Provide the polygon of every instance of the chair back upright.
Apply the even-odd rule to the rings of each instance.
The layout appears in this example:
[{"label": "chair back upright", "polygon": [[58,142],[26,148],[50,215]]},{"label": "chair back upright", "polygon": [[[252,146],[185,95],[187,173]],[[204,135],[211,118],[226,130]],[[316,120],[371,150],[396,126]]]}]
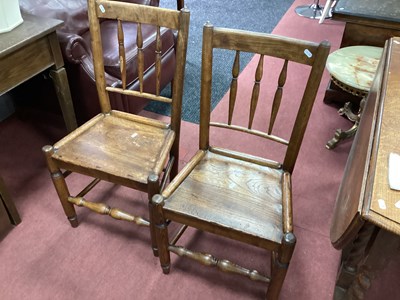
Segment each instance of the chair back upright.
[{"label": "chair back upright", "polygon": [[[296,39],[267,34],[215,27],[208,23],[204,26],[203,33],[202,66],[201,88],[200,149],[207,150],[210,146],[210,127],[216,127],[233,130],[267,139],[286,146],[283,162],[277,164],[281,164],[284,170],[291,173],[295,164],[323,73],[330,46],[328,42],[315,43]],[[235,54],[232,70],[232,77],[229,95],[229,109],[226,122],[212,122],[210,117],[211,107],[213,67],[213,52],[216,49],[234,50]],[[310,66],[308,78],[302,93],[301,86],[296,86],[296,90],[301,97],[289,139],[273,134],[274,126],[282,104],[291,105],[292,99],[282,99],[283,92],[288,74],[288,62],[301,64]],[[240,52],[248,52],[259,55],[259,59],[255,74],[255,78],[249,103],[249,113],[247,125],[233,125],[233,118],[238,90],[241,86],[238,82],[240,78],[239,73]],[[252,128],[257,107],[259,103],[261,82],[263,77],[271,78],[270,74],[267,74],[268,69],[264,67],[264,61],[267,56],[283,59],[282,68],[279,73],[277,87],[272,100],[268,126],[265,131]]]},{"label": "chair back upright", "polygon": [[[182,100],[183,92],[183,82],[185,69],[189,22],[189,11],[184,8],[180,11],[176,11],[155,7],[116,1],[88,0],[88,9],[94,64],[96,84],[102,113],[109,113],[111,109],[109,98],[109,93],[115,93],[168,103],[171,105],[171,129],[175,131],[177,137],[179,137]],[[112,19],[117,20],[118,32],[115,40],[118,45],[121,76],[121,83],[117,86],[108,86],[105,73],[100,24],[100,19]],[[161,76],[162,43],[161,34],[166,28],[174,30],[177,34],[177,42],[175,48],[176,63],[171,97],[160,96]],[[137,66],[130,66],[138,69],[139,91],[130,90],[127,85],[127,58],[125,54],[124,35],[124,22],[132,22],[137,23],[137,35],[136,39],[138,55]],[[148,58],[144,57],[143,48],[143,40],[142,27],[149,25],[157,27],[156,34],[155,59],[154,64],[156,71],[156,81],[155,79],[156,91],[154,94],[146,92],[144,85],[144,77],[146,76],[145,63]]]}]

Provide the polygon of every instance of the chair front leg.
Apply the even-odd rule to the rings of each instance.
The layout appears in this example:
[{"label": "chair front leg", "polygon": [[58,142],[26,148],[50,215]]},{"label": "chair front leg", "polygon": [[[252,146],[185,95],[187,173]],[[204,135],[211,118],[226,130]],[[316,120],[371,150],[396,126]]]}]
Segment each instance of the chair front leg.
[{"label": "chair front leg", "polygon": [[289,232],[284,235],[282,239],[282,244],[278,252],[272,254],[273,258],[271,262],[271,281],[268,288],[267,292],[266,299],[270,300],[274,299],[278,299],[289,265],[294,249],[296,242],[296,238],[293,233]]},{"label": "chair front leg", "polygon": [[153,207],[152,199],[154,195],[158,194],[160,191],[160,187],[159,178],[160,177],[155,174],[151,174],[148,178],[148,191],[149,209],[150,229],[151,243],[154,256],[158,256],[158,249],[155,230],[154,224]]},{"label": "chair front leg", "polygon": [[152,203],[154,223],[151,224],[151,226],[154,226],[158,248],[159,253],[159,257],[162,269],[164,274],[168,274],[170,271],[170,262],[169,241],[167,223],[162,211],[164,203],[164,199],[160,194],[156,194],[152,199]]},{"label": "chair front leg", "polygon": [[65,213],[72,227],[76,227],[79,225],[75,209],[73,204],[68,201],[70,194],[66,184],[65,179],[61,171],[55,163],[52,158],[54,152],[54,148],[48,145],[41,148],[45,155],[48,168],[51,175],[51,178]]}]

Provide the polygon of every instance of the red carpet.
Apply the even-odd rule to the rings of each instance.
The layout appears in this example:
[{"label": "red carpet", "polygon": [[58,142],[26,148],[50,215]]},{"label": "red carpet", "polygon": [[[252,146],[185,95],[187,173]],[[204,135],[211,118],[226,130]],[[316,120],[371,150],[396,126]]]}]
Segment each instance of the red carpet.
[{"label": "red carpet", "polygon": [[[152,256],[148,229],[91,213],[83,209],[77,209],[80,227],[72,229],[65,217],[51,182],[41,151],[43,145],[53,143],[65,134],[63,123],[57,118],[43,114],[40,118],[14,116],[0,123],[0,173],[8,187],[22,219],[22,223],[10,231],[0,243],[0,299],[229,299],[263,299],[266,289],[264,285],[236,275],[227,275],[173,255],[171,274],[167,276],[163,275],[157,258]],[[347,128],[351,123],[336,115],[336,108],[323,104],[322,100],[329,75],[325,73],[293,177],[294,218],[295,232],[298,240],[290,268],[281,293],[281,299],[311,300],[332,299],[335,279],[341,253],[330,246],[329,229],[333,206],[351,143],[346,141],[333,151],[325,150],[325,144],[331,137],[336,128]],[[305,0],[296,0],[273,33],[315,41],[330,40],[333,50],[338,47],[343,30],[343,24],[327,20],[324,24],[295,15],[294,7],[309,3]],[[224,257],[261,270],[269,264],[263,251],[227,240],[220,241],[211,235],[195,232],[185,234],[182,241],[198,249],[207,249],[218,257]],[[87,196],[100,201],[108,198],[111,205],[139,214],[146,214],[147,208],[146,196],[126,188],[102,183]],[[399,263],[395,262],[374,281],[367,299],[400,299],[396,282]],[[187,162],[198,147],[198,125],[184,123],[182,135],[182,163]],[[254,80],[255,63],[254,59],[241,74],[242,80]],[[72,185],[72,194],[88,180],[77,176],[67,178]],[[219,118],[228,105],[226,95],[213,112],[213,118]],[[263,147],[251,144],[255,151],[263,151]],[[233,146],[239,141],[234,139],[225,140]],[[286,93],[295,95],[295,89]]]}]

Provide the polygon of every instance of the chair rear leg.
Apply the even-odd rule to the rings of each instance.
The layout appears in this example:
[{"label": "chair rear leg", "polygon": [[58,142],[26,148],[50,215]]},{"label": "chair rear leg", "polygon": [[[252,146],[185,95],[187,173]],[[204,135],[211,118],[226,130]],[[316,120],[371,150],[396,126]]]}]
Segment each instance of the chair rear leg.
[{"label": "chair rear leg", "polygon": [[271,280],[267,291],[266,298],[269,300],[278,299],[289,265],[294,249],[296,242],[296,236],[292,233],[286,233],[282,239],[282,244],[277,254],[273,254],[273,258],[271,262]]},{"label": "chair rear leg", "polygon": [[175,158],[174,159],[173,165],[171,169],[171,170],[169,177],[171,182],[178,173],[179,173],[179,141],[176,141],[172,149],[171,148],[171,153],[170,155]]},{"label": "chair rear leg", "polygon": [[160,192],[160,188],[159,177],[154,174],[150,174],[148,178],[148,190],[149,210],[150,228],[151,244],[154,256],[159,256],[157,243],[154,223],[153,208],[152,197]]},{"label": "chair rear leg", "polygon": [[154,223],[151,224],[151,226],[154,226],[158,247],[160,263],[164,274],[168,274],[170,271],[170,262],[169,241],[167,223],[163,215],[162,208],[164,204],[164,198],[158,194],[153,197],[152,202],[153,213]]},{"label": "chair rear leg", "polygon": [[54,148],[48,145],[41,148],[45,155],[48,168],[55,188],[63,208],[66,215],[72,227],[77,227],[79,225],[75,209],[73,204],[67,201],[70,196],[64,177],[61,171],[52,159],[51,157],[54,152]]}]

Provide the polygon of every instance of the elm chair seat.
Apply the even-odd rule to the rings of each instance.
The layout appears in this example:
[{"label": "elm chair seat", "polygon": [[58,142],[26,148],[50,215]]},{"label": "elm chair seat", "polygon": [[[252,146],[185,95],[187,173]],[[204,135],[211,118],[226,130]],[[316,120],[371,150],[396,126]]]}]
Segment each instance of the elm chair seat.
[{"label": "elm chair seat", "polygon": [[140,123],[147,119],[126,113],[114,111],[107,115],[101,114],[97,116],[76,131],[74,136],[60,141],[54,145],[55,150],[52,157],[60,167],[83,173],[90,176],[95,174],[100,178],[118,183],[143,190],[139,185],[146,185],[150,174],[160,174],[168,159],[170,153],[163,149],[170,148],[174,141],[175,133],[164,123],[156,121],[152,124]]},{"label": "elm chair seat", "polygon": [[[219,232],[227,231],[226,236],[235,231],[235,235],[254,236],[263,241],[257,241],[256,245],[264,243],[268,246],[272,242],[279,244],[284,234],[282,223],[282,184],[284,171],[228,157],[208,151],[206,152],[200,151],[199,155],[205,155],[189,175],[171,196],[164,206],[166,218],[173,215],[175,220],[179,223],[179,216],[190,210],[194,223],[200,222],[207,224],[213,222],[212,227],[218,227]],[[233,206],[232,202],[233,197],[235,201]],[[216,219],[218,223],[214,223]]]}]

